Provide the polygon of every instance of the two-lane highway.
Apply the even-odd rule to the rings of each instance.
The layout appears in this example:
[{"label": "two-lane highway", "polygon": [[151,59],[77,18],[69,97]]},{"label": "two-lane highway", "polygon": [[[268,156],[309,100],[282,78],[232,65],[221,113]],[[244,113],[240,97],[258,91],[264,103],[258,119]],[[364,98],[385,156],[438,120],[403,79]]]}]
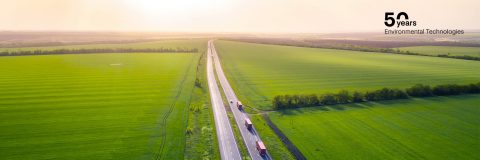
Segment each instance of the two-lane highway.
[{"label": "two-lane highway", "polygon": [[[236,103],[238,100],[224,73],[217,53],[213,44],[213,40],[209,40],[209,49],[214,59],[215,68],[218,78],[226,96],[238,127],[239,127],[242,136],[247,147],[249,153],[252,159],[254,160],[271,159],[268,153],[264,156],[260,155],[256,148],[256,141],[261,141],[260,137],[253,126],[250,132],[245,125],[245,119],[248,118],[248,114],[243,112],[236,107]],[[252,125],[255,126],[255,124]]]},{"label": "two-lane highway", "polygon": [[213,111],[218,141],[219,145],[219,149],[221,156],[222,160],[240,160],[242,159],[232,130],[222,98],[220,91],[216,82],[212,64],[212,49],[213,42],[209,40],[208,45],[207,72],[208,83]]}]

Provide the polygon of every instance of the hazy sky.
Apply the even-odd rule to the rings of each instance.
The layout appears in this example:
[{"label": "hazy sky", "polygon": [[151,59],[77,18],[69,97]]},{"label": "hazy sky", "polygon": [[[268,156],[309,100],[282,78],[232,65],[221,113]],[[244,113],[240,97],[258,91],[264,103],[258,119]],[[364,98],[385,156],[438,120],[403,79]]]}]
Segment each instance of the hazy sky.
[{"label": "hazy sky", "polygon": [[0,30],[53,30],[138,31],[209,32],[282,32],[309,33],[371,31],[381,31],[385,28],[384,23],[384,11],[406,11],[412,20],[417,20],[418,26],[423,27],[470,29],[480,29],[480,0],[387,0],[383,1],[377,0],[353,0],[349,1],[341,0],[173,0],[169,1],[165,0],[0,0]]}]

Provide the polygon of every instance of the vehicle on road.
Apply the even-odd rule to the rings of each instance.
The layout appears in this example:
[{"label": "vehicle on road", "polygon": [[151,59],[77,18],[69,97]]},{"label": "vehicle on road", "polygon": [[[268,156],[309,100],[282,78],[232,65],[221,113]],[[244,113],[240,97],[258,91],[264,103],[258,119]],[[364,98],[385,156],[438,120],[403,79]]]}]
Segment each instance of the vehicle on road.
[{"label": "vehicle on road", "polygon": [[251,131],[253,127],[253,125],[250,119],[249,118],[245,118],[245,125],[249,131]]},{"label": "vehicle on road", "polygon": [[241,102],[239,101],[237,101],[237,108],[240,110],[244,109],[243,108],[243,106]]},{"label": "vehicle on road", "polygon": [[256,141],[256,147],[260,155],[262,156],[266,155],[266,148],[263,142],[261,141]]},{"label": "vehicle on road", "polygon": [[230,103],[233,103],[233,100],[230,100]]},{"label": "vehicle on road", "polygon": [[[235,160],[242,159],[236,143],[232,128],[228,119],[227,113],[225,109],[224,102],[223,100],[215,78],[214,66],[211,64],[215,62],[212,55],[212,58],[207,58],[207,72],[208,84],[210,95],[215,124],[217,135],[220,155],[221,159],[228,160]],[[208,54],[213,54],[214,50],[212,41],[209,41],[209,47]],[[228,105],[232,107],[234,105]]]},{"label": "vehicle on road", "polygon": [[[218,57],[212,42],[211,44],[211,52],[217,60],[212,62],[216,63],[215,64],[215,70],[217,74],[217,77],[224,92],[226,97],[230,97],[227,99],[233,101],[233,103],[230,103],[231,110],[236,123],[242,137],[247,150],[249,155],[252,160],[256,160],[271,159],[267,151],[263,156],[257,150],[256,141],[261,141],[260,137],[255,131],[255,127],[250,130],[244,127],[245,123],[245,118],[248,118],[248,114],[244,112],[242,102],[239,101],[236,96],[233,89],[230,85],[221,67],[221,64]],[[222,98],[219,95],[218,98]]]}]

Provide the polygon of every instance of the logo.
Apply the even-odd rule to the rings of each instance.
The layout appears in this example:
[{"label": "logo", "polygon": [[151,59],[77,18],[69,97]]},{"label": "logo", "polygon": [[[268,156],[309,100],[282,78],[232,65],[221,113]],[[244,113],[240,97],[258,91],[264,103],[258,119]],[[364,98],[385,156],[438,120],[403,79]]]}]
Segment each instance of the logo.
[{"label": "logo", "polygon": [[409,17],[407,13],[403,12],[398,13],[395,20],[394,15],[396,14],[393,12],[385,12],[385,20],[384,24],[388,27],[393,27],[396,23],[397,28],[399,28],[401,26],[416,26],[417,24],[417,22],[415,21],[409,21]]},{"label": "logo", "polygon": [[[464,34],[465,32],[464,30],[460,29],[441,29],[421,28],[417,28],[417,24],[418,24],[416,20],[412,20],[406,12],[400,12],[396,15],[395,12],[385,12],[384,23],[387,28],[385,30],[385,34],[388,35],[443,35],[451,35]],[[403,27],[408,27],[408,29],[400,29]],[[394,27],[393,28],[395,29],[388,29],[390,28]]]}]

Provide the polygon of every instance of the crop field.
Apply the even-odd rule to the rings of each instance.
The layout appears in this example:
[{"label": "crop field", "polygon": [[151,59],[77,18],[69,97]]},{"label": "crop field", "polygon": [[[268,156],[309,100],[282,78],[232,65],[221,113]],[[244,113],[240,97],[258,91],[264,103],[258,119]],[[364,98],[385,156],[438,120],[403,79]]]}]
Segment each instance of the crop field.
[{"label": "crop field", "polygon": [[267,124],[260,114],[256,114],[258,115],[251,115],[250,117],[252,121],[253,124],[255,124],[255,130],[261,135],[262,141],[266,142],[265,144],[269,151],[270,156],[274,159],[281,160],[294,160],[295,158],[290,152],[287,148],[282,142],[281,140]]},{"label": "crop field", "polygon": [[397,48],[404,51],[409,51],[413,53],[417,53],[427,55],[440,55],[461,56],[465,56],[480,57],[480,47],[463,47],[443,46],[416,46],[412,47],[405,47]]},{"label": "crop field", "polygon": [[58,49],[101,49],[120,48],[143,49],[147,49],[170,48],[174,49],[177,48],[190,48],[205,49],[206,40],[202,39],[180,39],[178,40],[167,40],[147,42],[128,43],[106,44],[95,44],[73,45],[54,46],[42,47],[34,47],[12,48],[0,48],[0,52],[5,51],[15,51],[36,50],[44,50],[46,51]]},{"label": "crop field", "polygon": [[85,54],[0,57],[0,158],[5,159],[183,159],[185,146],[185,134],[190,97],[194,86],[195,70],[200,54],[192,53],[161,53],[157,54],[131,53],[127,54]]},{"label": "crop field", "polygon": [[308,108],[288,110],[268,113],[271,119],[301,151],[309,159],[479,159],[480,139],[480,122],[479,113],[480,95],[465,95],[463,96],[441,97],[418,99],[387,101],[379,103],[362,103],[332,106],[323,108]]},{"label": "crop field", "polygon": [[480,80],[480,73],[478,69],[480,65],[477,61],[471,61],[445,58],[391,54],[328,49],[308,48],[260,44],[226,41],[216,41],[216,47],[222,60],[222,65],[233,87],[246,105],[263,110],[271,110],[271,98],[276,95],[293,94],[302,94],[336,92],[341,89],[363,91],[378,89],[385,87],[396,88],[406,88],[418,83],[433,85],[438,84],[452,84],[475,83]]}]

